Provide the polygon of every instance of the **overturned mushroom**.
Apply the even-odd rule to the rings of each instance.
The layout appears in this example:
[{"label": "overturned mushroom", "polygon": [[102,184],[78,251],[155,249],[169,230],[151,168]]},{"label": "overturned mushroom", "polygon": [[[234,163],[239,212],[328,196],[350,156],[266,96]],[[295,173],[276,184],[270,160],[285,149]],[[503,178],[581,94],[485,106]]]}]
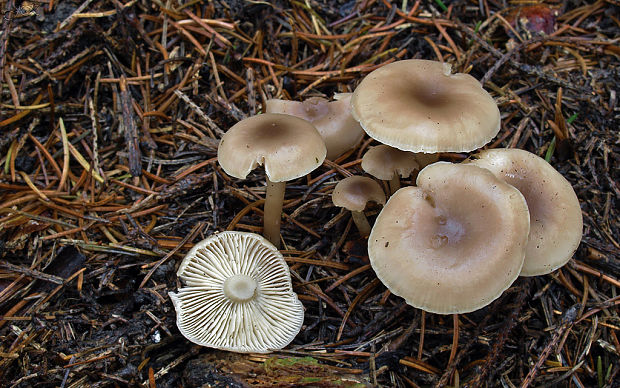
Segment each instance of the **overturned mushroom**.
[{"label": "overturned mushroom", "polygon": [[325,145],[320,135],[312,124],[305,120],[285,114],[267,113],[242,120],[229,129],[223,136],[218,149],[218,161],[226,173],[242,180],[258,165],[264,164],[267,180],[264,221],[264,236],[276,246],[280,247],[280,224],[286,181],[298,178],[311,172],[323,163],[326,153]]},{"label": "overturned mushroom", "polygon": [[370,262],[378,277],[393,293],[404,298],[408,304],[430,312],[445,314],[470,312],[489,304],[511,285],[521,271],[529,229],[529,214],[525,200],[519,191],[496,177],[490,171],[474,166],[439,162],[428,166],[419,173],[416,187],[401,188],[390,198],[377,218],[369,238],[368,250]]},{"label": "overturned mushroom", "polygon": [[517,188],[524,196],[528,204],[530,215],[530,232],[524,264],[521,276],[535,276],[549,273],[562,266],[570,259],[581,241],[583,225],[581,210],[578,199],[570,183],[545,160],[530,152],[518,149],[493,149],[483,151],[475,155],[467,162],[489,170],[501,179]]},{"label": "overturned mushroom", "polygon": [[487,143],[498,133],[500,126],[500,118],[499,109],[493,99],[471,75],[459,73],[453,75],[449,64],[432,61],[412,59],[394,62],[375,70],[366,76],[355,90],[351,100],[352,114],[370,136],[380,142],[402,150],[427,153],[471,151]]},{"label": "overturned mushroom", "polygon": [[352,217],[362,237],[367,237],[370,232],[370,226],[366,217],[363,212],[368,202],[372,201],[379,204],[385,204],[385,195],[380,185],[375,181],[370,178],[361,176],[350,176],[338,182],[332,194],[332,200],[334,204],[339,207],[343,207],[352,212]]},{"label": "overturned mushroom", "polygon": [[410,176],[413,171],[420,168],[414,153],[397,149],[386,145],[380,145],[375,147],[371,147],[364,155],[362,159],[361,166],[364,171],[379,179],[389,181],[391,195],[400,188],[400,180],[399,176],[405,178]]},{"label": "overturned mushroom", "polygon": [[324,140],[327,150],[327,158],[333,160],[348,150],[353,148],[359,143],[363,136],[364,132],[358,122],[351,116],[350,105],[351,93],[343,93],[334,95],[335,101],[330,102],[324,98],[318,97],[312,97],[302,102],[276,99],[267,100],[266,105],[266,112],[271,113],[280,113],[293,115],[311,122],[316,128]]},{"label": "overturned mushroom", "polygon": [[182,262],[177,273],[184,285],[177,293],[169,293],[177,314],[177,325],[182,335],[196,344],[229,351],[265,353],[282,348],[291,342],[300,330],[304,319],[303,307],[293,291],[288,266],[279,251],[263,237],[252,233],[231,231],[215,234],[195,245]]}]

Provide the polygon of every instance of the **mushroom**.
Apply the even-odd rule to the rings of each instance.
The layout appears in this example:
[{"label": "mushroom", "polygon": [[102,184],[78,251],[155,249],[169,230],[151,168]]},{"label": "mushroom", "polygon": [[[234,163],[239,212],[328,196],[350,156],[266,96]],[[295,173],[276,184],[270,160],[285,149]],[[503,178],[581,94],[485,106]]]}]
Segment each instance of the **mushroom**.
[{"label": "mushroom", "polygon": [[417,177],[417,187],[402,188],[392,195],[377,218],[369,237],[368,253],[371,264],[379,279],[395,294],[404,298],[408,304],[430,312],[445,314],[470,312],[491,303],[518,277],[523,264],[529,229],[529,215],[526,201],[519,191],[496,177],[488,170],[471,165],[438,162],[425,167]]},{"label": "mushroom", "polygon": [[277,99],[271,99],[266,101],[265,111],[269,113],[280,113],[293,115],[311,122],[316,128],[324,140],[327,150],[327,159],[333,160],[348,150],[354,148],[363,138],[364,132],[358,122],[351,116],[350,102],[352,93],[343,93],[334,95],[335,101],[330,102],[326,99],[319,97],[312,97],[302,102]]},{"label": "mushroom", "polygon": [[370,226],[366,217],[363,212],[368,202],[372,201],[379,204],[385,204],[385,195],[380,185],[375,181],[370,178],[362,176],[350,176],[338,182],[332,194],[332,200],[334,204],[339,207],[343,207],[351,211],[353,220],[357,227],[362,237],[367,237],[370,232]]},{"label": "mushroom", "polygon": [[281,253],[264,238],[254,233],[230,231],[215,234],[195,245],[183,260],[176,274],[184,284],[176,293],[169,293],[177,314],[177,325],[182,335],[192,342],[202,346],[243,353],[251,352],[264,353],[282,348],[291,342],[300,330],[304,319],[303,307],[293,291],[289,269]]},{"label": "mushroom", "polygon": [[394,62],[375,70],[366,76],[355,90],[351,100],[352,114],[369,136],[383,143],[402,150],[427,153],[471,151],[489,142],[500,130],[500,112],[493,99],[471,75],[459,73],[451,74],[451,65],[433,61],[412,59]]},{"label": "mushroom", "polygon": [[320,135],[312,124],[305,120],[285,114],[266,113],[242,120],[229,129],[223,136],[218,148],[218,161],[226,173],[240,179],[245,179],[249,172],[259,165],[264,164],[267,180],[264,219],[264,236],[276,246],[280,247],[280,224],[286,181],[298,178],[311,172],[323,163],[326,153],[325,145]]},{"label": "mushroom", "polygon": [[436,153],[414,153],[415,157],[420,169],[422,169],[428,165],[429,165],[438,161],[440,156]]},{"label": "mushroom", "polygon": [[364,171],[379,179],[389,181],[391,195],[400,188],[400,180],[399,175],[404,178],[410,176],[413,171],[420,168],[414,153],[397,149],[386,145],[380,145],[371,148],[366,152],[362,158],[361,166]]},{"label": "mushroom", "polygon": [[531,228],[526,253],[524,266],[521,272],[521,276],[535,276],[549,273],[564,265],[572,256],[581,241],[583,224],[582,215],[578,199],[570,183],[545,160],[530,152],[518,149],[491,149],[475,154],[472,159],[466,162],[489,170],[501,179],[517,188],[524,196],[529,207]]}]

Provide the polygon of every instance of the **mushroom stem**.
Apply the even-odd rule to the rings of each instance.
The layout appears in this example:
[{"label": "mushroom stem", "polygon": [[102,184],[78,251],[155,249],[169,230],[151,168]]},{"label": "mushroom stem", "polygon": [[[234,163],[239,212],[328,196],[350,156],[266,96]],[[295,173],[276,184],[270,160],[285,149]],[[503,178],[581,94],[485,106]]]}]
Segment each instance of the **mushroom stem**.
[{"label": "mushroom stem", "polygon": [[267,183],[266,196],[264,208],[264,225],[263,234],[278,250],[280,247],[280,230],[282,209],[286,182],[272,182],[267,177]]},{"label": "mushroom stem", "polygon": [[394,194],[401,186],[400,185],[400,178],[399,174],[395,173],[392,178],[389,182],[390,190],[390,194]]},{"label": "mushroom stem", "polygon": [[361,236],[365,238],[369,236],[371,229],[370,225],[365,215],[362,211],[351,211],[353,220]]},{"label": "mushroom stem", "polygon": [[247,302],[255,297],[257,286],[257,281],[250,276],[243,274],[237,274],[226,279],[223,284],[223,294],[231,301],[237,303]]}]

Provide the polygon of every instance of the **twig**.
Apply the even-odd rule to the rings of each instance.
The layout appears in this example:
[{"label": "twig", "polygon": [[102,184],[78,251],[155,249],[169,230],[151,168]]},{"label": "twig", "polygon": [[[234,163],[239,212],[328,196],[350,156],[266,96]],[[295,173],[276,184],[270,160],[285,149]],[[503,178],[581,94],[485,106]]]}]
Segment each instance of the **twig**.
[{"label": "twig", "polygon": [[176,253],[186,242],[191,241],[199,234],[200,234],[206,225],[206,224],[201,222],[196,224],[190,233],[185,236],[178,245],[158,261],[152,267],[142,281],[139,286],[139,288],[143,288],[157,268]]},{"label": "twig", "polygon": [[133,112],[133,107],[132,98],[127,88],[127,81],[124,75],[123,75],[119,84],[122,109],[122,117],[125,140],[126,140],[129,157],[129,165],[130,173],[135,177],[140,176],[142,171],[141,164],[141,153],[138,141],[139,140]]}]

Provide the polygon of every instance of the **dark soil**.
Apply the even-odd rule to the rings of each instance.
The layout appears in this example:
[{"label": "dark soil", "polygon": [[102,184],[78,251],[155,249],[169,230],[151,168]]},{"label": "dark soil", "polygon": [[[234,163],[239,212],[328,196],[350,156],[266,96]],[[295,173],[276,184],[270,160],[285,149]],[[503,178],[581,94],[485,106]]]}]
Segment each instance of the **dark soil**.
[{"label": "dark soil", "polygon": [[[620,4],[615,0],[530,2],[468,1],[276,1],[132,1],[2,1],[0,52],[2,83],[0,121],[0,385],[8,387],[195,386],[231,387],[252,386],[478,386],[613,387],[620,382],[618,292],[620,284],[619,169]],[[223,132],[242,118],[261,112],[266,98],[300,99],[352,91],[366,74],[385,63],[410,58],[442,60],[478,78],[497,101],[502,115],[502,131],[488,147],[519,147],[544,157],[574,185],[585,218],[583,240],[570,263],[549,275],[520,279],[497,300],[479,311],[454,317],[421,312],[387,291],[369,267],[364,245],[347,214],[333,206],[329,197],[335,183],[346,175],[362,173],[358,159],[372,142],[367,137],[358,148],[287,186],[282,235],[295,289],[307,310],[303,329],[287,349],[270,355],[235,355],[195,346],[180,335],[168,293],[177,289],[176,268],[191,246],[214,232],[230,229],[261,232],[264,176],[257,172],[244,181],[228,177],[217,164],[217,145]],[[460,161],[468,154],[442,154],[443,160]],[[380,207],[369,208],[371,223]]]}]

